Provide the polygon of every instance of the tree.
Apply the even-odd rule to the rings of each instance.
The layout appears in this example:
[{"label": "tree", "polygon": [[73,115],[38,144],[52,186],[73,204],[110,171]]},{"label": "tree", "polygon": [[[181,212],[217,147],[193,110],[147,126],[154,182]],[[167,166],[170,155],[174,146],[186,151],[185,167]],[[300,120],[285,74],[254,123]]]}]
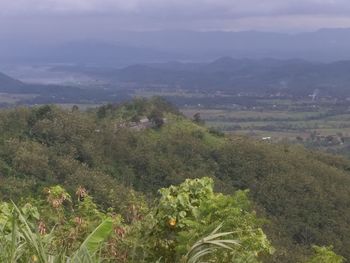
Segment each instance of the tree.
[{"label": "tree", "polygon": [[164,123],[163,114],[160,110],[156,109],[154,109],[149,115],[148,117],[152,122],[154,126],[154,127],[158,128],[162,127]]},{"label": "tree", "polygon": [[313,246],[314,254],[311,258],[306,261],[305,263],[343,263],[345,259],[341,256],[340,256],[333,252],[333,248],[332,246],[328,247],[325,247]]},{"label": "tree", "polygon": [[77,105],[73,105],[72,108],[72,112],[74,112],[79,111],[79,107]]},{"label": "tree", "polygon": [[201,179],[187,180],[179,186],[172,186],[168,188],[164,188],[159,191],[161,195],[153,215],[154,221],[149,233],[147,243],[154,245],[150,247],[151,258],[148,261],[156,260],[161,257],[164,262],[186,262],[184,255],[188,254],[189,248],[204,236],[214,232],[220,222],[224,223],[220,231],[229,233],[226,238],[237,241],[240,244],[232,247],[229,251],[216,250],[203,258],[207,262],[219,262],[223,263],[235,260],[243,262],[259,262],[259,256],[263,254],[272,254],[273,250],[267,238],[261,228],[262,221],[256,218],[255,213],[251,210],[251,205],[247,197],[247,192],[243,191],[236,192],[233,196],[214,193],[213,188],[214,184],[212,179],[205,177]]},{"label": "tree", "polygon": [[194,114],[193,117],[193,121],[198,124],[203,124],[203,119],[202,121],[201,116],[199,112],[198,112]]}]

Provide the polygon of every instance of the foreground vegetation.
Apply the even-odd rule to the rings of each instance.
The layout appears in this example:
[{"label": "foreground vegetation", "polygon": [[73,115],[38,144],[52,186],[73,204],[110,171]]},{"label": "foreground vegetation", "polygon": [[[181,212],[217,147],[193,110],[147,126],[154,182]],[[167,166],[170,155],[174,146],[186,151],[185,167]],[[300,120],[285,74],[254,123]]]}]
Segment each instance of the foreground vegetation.
[{"label": "foreground vegetation", "polygon": [[258,258],[265,254],[273,253],[269,242],[260,227],[261,223],[252,211],[245,192],[239,191],[232,196],[213,193],[213,181],[207,177],[200,180],[188,180],[179,186],[160,190],[160,196],[154,206],[149,208],[135,204],[130,209],[129,217],[125,218],[111,211],[104,213],[98,210],[92,199],[82,187],[76,191],[76,201],[62,188],[58,186],[46,189],[47,201],[36,207],[30,204],[25,204],[21,210],[12,204],[2,203],[1,210],[3,214],[0,222],[2,227],[1,238],[1,261],[27,262],[30,257],[33,261],[44,262],[98,262],[102,261],[123,262],[201,262],[258,262]]},{"label": "foreground vegetation", "polygon": [[[344,258],[350,258],[350,202],[349,198],[350,192],[350,161],[340,157],[305,150],[302,146],[294,146],[283,144],[273,145],[236,136],[230,137],[204,127],[184,117],[174,108],[162,100],[156,98],[148,101],[140,100],[118,105],[108,105],[83,113],[75,106],[69,111],[50,106],[9,110],[0,112],[0,197],[2,201],[0,222],[2,257],[25,262],[30,258],[44,262],[55,260],[59,262],[86,257],[96,261],[143,262],[202,262],[189,260],[204,251],[206,262],[232,262],[232,257],[243,262],[312,262],[329,257],[333,260],[323,262],[342,262]],[[146,126],[140,125],[146,116],[149,120]],[[88,244],[97,237],[92,246]]]}]

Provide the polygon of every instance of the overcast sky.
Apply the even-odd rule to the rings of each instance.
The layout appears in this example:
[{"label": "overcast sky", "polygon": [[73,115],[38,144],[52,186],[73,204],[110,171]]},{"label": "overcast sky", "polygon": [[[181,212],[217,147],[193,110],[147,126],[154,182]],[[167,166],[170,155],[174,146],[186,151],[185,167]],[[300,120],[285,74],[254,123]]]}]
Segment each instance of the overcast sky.
[{"label": "overcast sky", "polygon": [[0,0],[0,37],[14,37],[26,35],[42,36],[49,35],[54,38],[78,36],[83,37],[105,37],[119,30],[160,30],[164,29],[191,30],[230,30],[234,31],[249,30],[280,31],[290,32],[315,30],[320,28],[343,27],[350,27],[350,0],[345,0]]}]

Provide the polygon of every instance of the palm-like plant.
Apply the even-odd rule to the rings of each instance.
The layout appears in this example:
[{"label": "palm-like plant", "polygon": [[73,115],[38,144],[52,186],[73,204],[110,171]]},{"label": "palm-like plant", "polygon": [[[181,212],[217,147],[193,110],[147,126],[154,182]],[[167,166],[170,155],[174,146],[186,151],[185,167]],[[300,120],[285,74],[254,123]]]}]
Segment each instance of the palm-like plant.
[{"label": "palm-like plant", "polygon": [[[210,256],[215,257],[216,252],[220,250],[234,250],[234,246],[240,246],[239,241],[232,239],[226,239],[223,237],[227,237],[233,234],[233,232],[218,232],[222,227],[222,223],[218,227],[207,236],[196,242],[190,249],[184,258],[184,263],[201,263],[202,259]],[[216,258],[216,262],[218,262]]]}]

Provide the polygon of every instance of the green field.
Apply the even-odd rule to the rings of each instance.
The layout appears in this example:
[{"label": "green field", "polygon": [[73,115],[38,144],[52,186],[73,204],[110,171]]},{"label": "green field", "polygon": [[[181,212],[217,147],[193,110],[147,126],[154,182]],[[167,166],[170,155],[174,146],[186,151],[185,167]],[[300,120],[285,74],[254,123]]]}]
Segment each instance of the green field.
[{"label": "green field", "polygon": [[[251,109],[243,110],[209,108],[199,107],[187,107],[181,109],[182,113],[188,117],[192,117],[194,114],[199,113],[206,126],[228,133],[249,136],[260,140],[269,136],[271,142],[279,142],[283,141],[296,142],[326,150],[334,150],[342,152],[342,149],[350,148],[350,112],[346,109],[337,107],[339,105],[321,104],[317,105],[316,110],[310,110],[310,105],[304,102],[283,101],[271,100],[260,100],[266,102],[266,108],[260,106],[258,110]],[[271,104],[280,103],[286,110],[276,109],[271,109]]]}]

